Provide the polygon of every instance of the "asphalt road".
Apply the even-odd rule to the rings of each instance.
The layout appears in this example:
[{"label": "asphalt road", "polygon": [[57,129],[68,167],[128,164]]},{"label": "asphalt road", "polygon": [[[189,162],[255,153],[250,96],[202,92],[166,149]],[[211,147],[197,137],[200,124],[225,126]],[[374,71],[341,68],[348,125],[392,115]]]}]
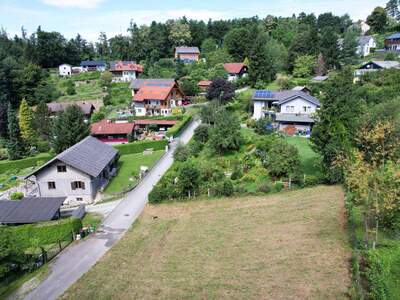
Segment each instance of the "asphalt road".
[{"label": "asphalt road", "polygon": [[49,276],[36,288],[25,297],[25,299],[40,300],[50,300],[58,297],[94,265],[111,247],[117,243],[138,217],[147,203],[147,196],[154,186],[173,163],[173,152],[179,142],[186,143],[190,140],[193,135],[195,128],[201,123],[198,121],[193,121],[183,132],[180,137],[171,144],[171,149],[160,160],[136,188],[126,195],[104,220],[97,233],[84,240],[77,243],[67,248],[51,263]]}]

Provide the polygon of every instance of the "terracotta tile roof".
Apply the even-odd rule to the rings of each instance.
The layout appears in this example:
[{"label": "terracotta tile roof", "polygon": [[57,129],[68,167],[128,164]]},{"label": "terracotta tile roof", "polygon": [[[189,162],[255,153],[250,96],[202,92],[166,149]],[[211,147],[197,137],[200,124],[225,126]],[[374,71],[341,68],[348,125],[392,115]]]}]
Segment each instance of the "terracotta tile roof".
[{"label": "terracotta tile roof", "polygon": [[144,86],[139,89],[139,91],[134,95],[133,99],[134,101],[155,100],[166,100],[168,96],[172,90],[173,86],[164,87],[156,86]]},{"label": "terracotta tile roof", "polygon": [[102,135],[123,134],[129,134],[133,132],[134,127],[135,123],[117,123],[111,122],[105,119],[91,125],[91,134],[94,135]]},{"label": "terracotta tile roof", "polygon": [[241,71],[243,67],[245,67],[244,63],[226,63],[223,65],[226,71],[231,74],[239,74]]},{"label": "terracotta tile roof", "polygon": [[153,124],[160,125],[174,125],[178,122],[175,120],[160,120],[146,119],[142,119],[140,120],[135,120],[135,125],[149,125]]},{"label": "terracotta tile roof", "polygon": [[198,86],[205,86],[207,87],[211,85],[212,81],[206,80],[201,80],[200,82],[199,80]]},{"label": "terracotta tile roof", "polygon": [[139,64],[138,64],[134,61],[113,61],[115,62],[110,62],[110,72],[117,71],[136,71],[140,73],[144,72],[143,71],[143,66]]}]

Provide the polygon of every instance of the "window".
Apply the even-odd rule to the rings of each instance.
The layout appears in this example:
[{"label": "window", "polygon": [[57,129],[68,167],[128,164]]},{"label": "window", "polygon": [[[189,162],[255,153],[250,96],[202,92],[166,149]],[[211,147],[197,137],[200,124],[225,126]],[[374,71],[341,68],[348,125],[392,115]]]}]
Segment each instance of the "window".
[{"label": "window", "polygon": [[48,188],[49,190],[56,189],[56,185],[55,182],[48,182]]},{"label": "window", "polygon": [[57,168],[57,172],[66,172],[66,165],[58,165]]},{"label": "window", "polygon": [[286,111],[289,112],[293,112],[294,110],[294,106],[286,106]]},{"label": "window", "polygon": [[77,199],[76,197],[76,201],[83,201],[83,198],[78,197]]},{"label": "window", "polygon": [[307,107],[305,106],[303,106],[303,111],[306,112],[307,112]]},{"label": "window", "polygon": [[84,191],[85,187],[85,183],[80,181],[73,181],[75,182],[71,182],[71,186],[72,190],[81,189],[83,189]]}]

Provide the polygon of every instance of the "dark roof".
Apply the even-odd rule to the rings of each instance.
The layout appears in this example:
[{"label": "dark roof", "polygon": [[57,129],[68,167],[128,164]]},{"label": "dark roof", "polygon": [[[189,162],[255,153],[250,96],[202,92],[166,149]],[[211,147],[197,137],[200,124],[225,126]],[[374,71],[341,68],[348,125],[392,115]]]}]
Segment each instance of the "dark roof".
[{"label": "dark roof", "polygon": [[372,63],[373,64],[374,64],[380,68],[385,69],[398,68],[400,65],[400,63],[396,61],[371,61],[363,63],[363,65],[359,68],[357,69],[367,69],[366,66]]},{"label": "dark roof", "polygon": [[385,38],[388,39],[400,39],[400,32],[396,32],[398,33],[395,33]]},{"label": "dark roof", "polygon": [[370,40],[374,38],[371,36],[361,36],[359,37],[358,38],[358,46],[362,47],[369,43]]},{"label": "dark roof", "polygon": [[190,47],[182,46],[180,47],[176,47],[175,49],[176,53],[181,54],[190,54],[194,53],[199,54],[200,52],[198,47]]},{"label": "dark roof", "polygon": [[275,120],[279,122],[285,122],[304,123],[314,123],[315,121],[313,117],[307,114],[297,114],[283,113],[280,113],[276,114]]},{"label": "dark roof", "polygon": [[92,176],[96,178],[113,159],[114,159],[118,152],[115,148],[100,141],[94,137],[88,136],[80,142],[69,148],[27,176],[27,178],[37,173],[41,170],[52,164],[55,161],[60,161],[74,168]]},{"label": "dark roof", "polygon": [[139,89],[143,86],[158,86],[162,87],[162,86],[166,87],[175,84],[175,79],[134,79],[131,81],[130,88],[133,89]]},{"label": "dark roof", "polygon": [[0,223],[7,224],[21,224],[34,223],[44,221],[48,221],[54,218],[54,217],[66,198],[67,197],[30,197],[28,198],[24,198],[18,201],[2,200],[0,202]]},{"label": "dark roof", "polygon": [[83,67],[86,66],[106,66],[106,62],[104,61],[81,61],[80,65]]},{"label": "dark roof", "polygon": [[280,105],[287,102],[297,98],[299,97],[320,107],[320,103],[318,99],[312,96],[307,93],[300,91],[292,90],[280,91],[278,92],[266,90],[256,90],[253,95],[252,100],[254,101],[260,100],[277,102],[279,106]]},{"label": "dark roof", "polygon": [[53,102],[47,103],[47,106],[49,110],[53,113],[57,113],[57,112],[66,110],[66,108],[73,105],[77,105],[85,115],[90,115],[95,108],[93,104],[91,103],[87,103],[83,101],[75,102]]}]

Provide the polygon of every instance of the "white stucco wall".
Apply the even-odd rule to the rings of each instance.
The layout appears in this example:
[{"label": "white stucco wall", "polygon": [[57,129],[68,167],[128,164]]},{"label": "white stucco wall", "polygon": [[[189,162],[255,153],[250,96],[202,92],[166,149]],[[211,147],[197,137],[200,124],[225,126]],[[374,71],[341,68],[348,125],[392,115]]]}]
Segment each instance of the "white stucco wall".
[{"label": "white stucco wall", "polygon": [[63,64],[59,66],[59,75],[62,76],[70,76],[72,73],[72,69],[71,65],[67,64]]},{"label": "white stucco wall", "polygon": [[[97,191],[94,188],[90,175],[84,173],[74,168],[67,165],[66,167],[67,171],[65,172],[57,172],[57,165],[62,165],[62,163],[56,162],[46,168],[45,168],[36,174],[36,181],[38,188],[38,195],[43,197],[62,196],[67,196],[66,203],[70,203],[76,201],[78,197],[83,199],[81,200],[88,203],[92,201]],[[78,189],[72,190],[71,185],[72,181],[81,181],[85,183],[85,189]],[[48,182],[55,182],[56,188],[54,189],[48,189]]]},{"label": "white stucco wall", "polygon": [[254,106],[254,110],[253,119],[255,119],[257,120],[265,116],[262,110],[265,105],[266,107],[266,103],[263,101],[253,101]]},{"label": "white stucco wall", "polygon": [[[286,113],[305,114],[311,114],[316,112],[317,106],[314,104],[299,97],[285,103],[281,105],[280,110],[281,113]],[[306,107],[306,110],[304,110],[304,107]]]},{"label": "white stucco wall", "polygon": [[146,114],[146,109],[144,107],[144,103],[142,102],[135,102],[135,112],[136,116],[145,116]]}]

